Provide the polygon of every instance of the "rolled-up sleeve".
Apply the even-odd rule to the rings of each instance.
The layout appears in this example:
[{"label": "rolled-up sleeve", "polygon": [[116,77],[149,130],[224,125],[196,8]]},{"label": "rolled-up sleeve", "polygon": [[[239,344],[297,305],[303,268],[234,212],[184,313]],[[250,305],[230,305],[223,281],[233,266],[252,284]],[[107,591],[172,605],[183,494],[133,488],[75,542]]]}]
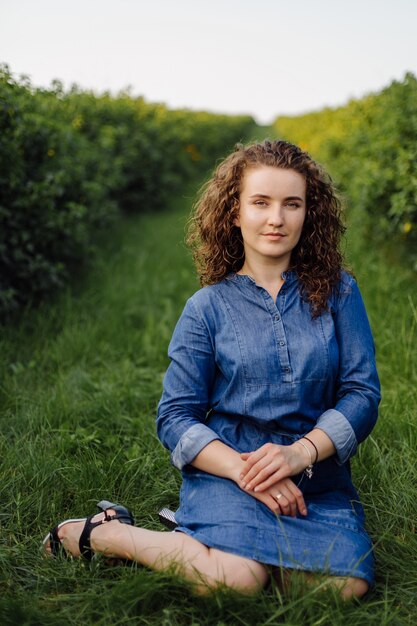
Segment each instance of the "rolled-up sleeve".
[{"label": "rolled-up sleeve", "polygon": [[158,406],[157,419],[157,431],[160,441],[170,451],[172,464],[179,469],[190,463],[203,448],[212,441],[219,438],[217,434],[204,424],[209,407],[210,392],[213,385],[216,368],[213,342],[208,328],[198,315],[191,299],[187,303],[174,331],[169,347],[168,352],[171,361],[164,378],[163,394]]},{"label": "rolled-up sleeve", "polygon": [[349,277],[341,290],[334,313],[335,330],[339,349],[339,368],[336,389],[335,406],[325,411],[319,418],[316,425],[330,437],[335,447],[338,463],[344,463],[356,452],[358,444],[368,436],[376,423],[380,398],[380,385],[376,367],[374,343],[370,326],[361,294],[354,278]]}]

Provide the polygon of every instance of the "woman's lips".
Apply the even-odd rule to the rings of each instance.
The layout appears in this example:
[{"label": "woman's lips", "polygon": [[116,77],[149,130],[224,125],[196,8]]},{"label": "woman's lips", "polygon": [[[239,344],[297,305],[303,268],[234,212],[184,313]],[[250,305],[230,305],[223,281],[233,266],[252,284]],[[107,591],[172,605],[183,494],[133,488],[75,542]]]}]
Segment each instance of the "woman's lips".
[{"label": "woman's lips", "polygon": [[264,233],[263,236],[269,239],[274,240],[279,240],[286,236],[285,235],[281,233]]}]

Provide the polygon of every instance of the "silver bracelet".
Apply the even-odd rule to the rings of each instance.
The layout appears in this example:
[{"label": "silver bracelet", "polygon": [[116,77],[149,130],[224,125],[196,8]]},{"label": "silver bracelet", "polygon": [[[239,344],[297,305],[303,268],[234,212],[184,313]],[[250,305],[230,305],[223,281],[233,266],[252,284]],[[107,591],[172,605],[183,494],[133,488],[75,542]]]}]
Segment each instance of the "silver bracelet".
[{"label": "silver bracelet", "polygon": [[309,449],[301,440],[298,440],[294,443],[298,443],[303,446],[303,447],[308,453],[310,460],[310,464],[306,467],[304,471],[306,475],[309,479],[311,479],[313,475],[313,464],[312,455]]}]

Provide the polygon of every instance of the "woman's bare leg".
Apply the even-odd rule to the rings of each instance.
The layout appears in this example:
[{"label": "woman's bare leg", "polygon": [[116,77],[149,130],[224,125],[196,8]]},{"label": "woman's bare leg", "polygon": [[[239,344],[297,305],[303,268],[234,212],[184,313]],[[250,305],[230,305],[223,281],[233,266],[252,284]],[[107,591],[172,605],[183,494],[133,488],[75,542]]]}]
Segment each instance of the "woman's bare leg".
[{"label": "woman's bare leg", "polygon": [[[189,580],[197,584],[197,590],[201,593],[222,584],[245,593],[254,593],[263,588],[269,577],[266,567],[258,562],[208,547],[182,532],[157,532],[124,524],[115,520],[98,525],[91,533],[90,541],[93,551],[109,556],[129,559],[156,570],[163,570],[173,566],[178,566],[180,572]],[[80,556],[78,543],[84,522],[75,522],[63,525],[58,533],[65,549],[75,556]],[[105,516],[100,513],[92,521],[97,521]]]},{"label": "woman's bare leg", "polygon": [[369,585],[366,580],[360,578],[354,577],[329,577],[328,582],[329,586],[333,586],[340,590],[341,595],[343,599],[347,600],[353,598],[360,598],[366,594],[369,589]]},{"label": "woman's bare leg", "polygon": [[[325,577],[319,574],[314,574],[309,572],[297,571],[297,575],[301,576],[307,585],[315,585],[320,584],[325,588],[334,588],[339,591],[342,598],[346,600],[363,597],[369,589],[369,585],[365,579],[354,577],[332,576]],[[282,570],[276,569],[275,577],[279,586],[282,591],[290,589],[293,570],[288,569]]]}]

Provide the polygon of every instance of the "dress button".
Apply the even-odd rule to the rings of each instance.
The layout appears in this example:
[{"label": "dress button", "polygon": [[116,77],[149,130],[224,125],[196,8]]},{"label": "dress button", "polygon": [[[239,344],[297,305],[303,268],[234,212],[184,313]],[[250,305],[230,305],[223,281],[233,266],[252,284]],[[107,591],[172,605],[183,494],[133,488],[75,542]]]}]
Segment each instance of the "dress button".
[{"label": "dress button", "polygon": [[281,319],[279,314],[276,314],[275,316],[275,320],[277,321],[281,321],[279,320]]},{"label": "dress button", "polygon": [[289,373],[290,372],[290,368],[289,367],[285,367],[284,370],[285,373]]},{"label": "dress button", "polygon": [[285,341],[282,341],[282,339],[279,343],[280,346],[285,346]]}]

